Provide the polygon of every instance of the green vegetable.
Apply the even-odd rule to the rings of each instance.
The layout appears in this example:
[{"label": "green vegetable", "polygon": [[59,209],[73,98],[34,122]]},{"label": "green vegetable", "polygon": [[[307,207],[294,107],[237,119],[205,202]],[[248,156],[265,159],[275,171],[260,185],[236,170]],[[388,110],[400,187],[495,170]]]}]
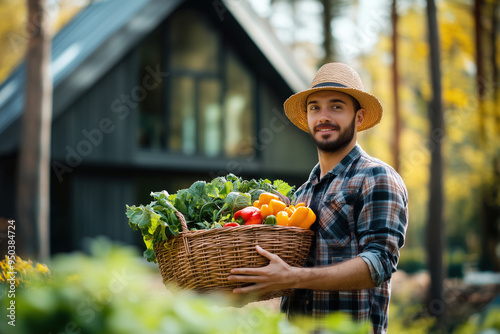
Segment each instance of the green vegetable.
[{"label": "green vegetable", "polygon": [[270,216],[267,216],[263,222],[263,224],[268,225],[277,225],[277,220],[276,216],[272,215],[268,215]]},{"label": "green vegetable", "polygon": [[149,262],[156,262],[154,248],[157,243],[168,239],[182,231],[181,223],[176,214],[177,210],[184,216],[187,226],[190,231],[215,228],[222,226],[232,218],[235,212],[252,205],[252,198],[263,192],[279,191],[285,196],[292,198],[295,189],[282,180],[271,181],[266,179],[254,180],[246,180],[229,173],[226,177],[217,177],[210,182],[202,181],[196,181],[189,188],[179,190],[174,194],[170,194],[166,191],[152,192],[153,201],[147,205],[131,206],[126,205],[126,215],[129,220],[129,225],[135,230],[141,232],[146,248],[144,255]]},{"label": "green vegetable", "polygon": [[252,205],[251,199],[251,195],[247,193],[242,193],[233,191],[228,194],[225,200],[225,203],[221,210],[223,211],[228,209],[231,214],[232,215],[238,211]]}]

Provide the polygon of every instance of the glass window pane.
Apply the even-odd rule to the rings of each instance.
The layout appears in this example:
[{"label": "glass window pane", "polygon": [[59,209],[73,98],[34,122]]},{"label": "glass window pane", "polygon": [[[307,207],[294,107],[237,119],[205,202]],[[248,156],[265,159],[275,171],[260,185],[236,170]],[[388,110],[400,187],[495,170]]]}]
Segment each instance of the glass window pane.
[{"label": "glass window pane", "polygon": [[171,17],[170,35],[171,63],[172,69],[176,70],[181,69],[188,70],[209,71],[213,72],[217,70],[217,64],[218,36],[214,29],[205,22],[203,17],[193,11],[187,10],[182,10]]},{"label": "glass window pane", "polygon": [[139,117],[139,125],[138,138],[139,146],[143,148],[160,149],[165,147],[165,125],[163,119],[162,100],[163,84],[159,82],[147,81],[147,87],[144,83],[144,77],[152,77],[149,73],[148,68],[152,69],[163,68],[161,41],[161,30],[157,29],[148,36],[142,43],[138,49],[139,73],[139,85],[134,89],[132,98],[138,101]]},{"label": "glass window pane", "polygon": [[224,148],[226,156],[233,157],[253,155],[255,149],[252,144],[252,137],[254,134],[254,123],[255,115],[253,114],[252,97],[252,79],[249,73],[232,53],[228,51],[227,66],[227,90],[224,103],[225,110],[224,125]]},{"label": "glass window pane", "polygon": [[222,129],[221,122],[222,112],[220,102],[220,81],[213,79],[206,79],[199,82],[200,102],[200,123],[199,146],[205,155],[212,157],[219,155],[221,153],[222,145]]},{"label": "glass window pane", "polygon": [[176,76],[172,80],[169,133],[169,144],[170,150],[181,152],[187,155],[193,155],[196,151],[196,126],[195,103],[195,98],[194,93],[195,89],[194,80],[189,77],[183,77]]}]

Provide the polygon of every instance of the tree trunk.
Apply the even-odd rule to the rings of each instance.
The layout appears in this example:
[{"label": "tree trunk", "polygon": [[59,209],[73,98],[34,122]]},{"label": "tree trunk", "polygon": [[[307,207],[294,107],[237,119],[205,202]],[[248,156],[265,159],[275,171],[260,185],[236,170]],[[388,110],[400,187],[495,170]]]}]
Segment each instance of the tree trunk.
[{"label": "tree trunk", "polygon": [[442,106],[441,70],[440,65],[439,33],[437,19],[437,12],[434,0],[427,0],[428,35],[430,48],[430,74],[433,94],[433,98],[430,106],[429,115],[431,128],[430,135],[430,140],[434,144],[431,153],[430,180],[430,193],[427,226],[426,236],[427,242],[427,260],[431,278],[431,284],[429,294],[429,312],[440,319],[446,306],[443,297],[443,290],[444,270],[443,266],[444,234],[443,209],[444,205],[443,188],[443,173],[442,140],[444,137],[444,124]]},{"label": "tree trunk", "polygon": [[17,210],[17,221],[20,231],[19,236],[25,255],[37,257],[45,262],[49,256],[49,228],[50,148],[52,109],[52,79],[50,75],[50,50],[51,46],[49,28],[47,4],[45,0],[28,0],[28,28],[29,38],[26,57],[27,71],[26,85],[25,108],[22,118],[22,125],[18,167]]},{"label": "tree trunk", "polygon": [[[496,126],[495,128],[496,138],[500,138],[500,112],[499,108],[500,102],[499,86],[500,82],[499,67],[497,63],[497,32],[499,28],[500,4],[500,1],[495,1],[492,5],[491,30],[491,34],[490,36],[492,44],[491,57],[492,68],[493,95],[494,114]],[[491,221],[494,229],[495,235],[494,241],[495,249],[500,242],[500,226],[494,222],[500,222],[500,156],[498,150],[493,160],[494,181],[493,185],[492,204],[494,206],[493,215]],[[494,253],[494,262],[493,269],[500,272],[500,255],[497,250]]]},{"label": "tree trunk", "polygon": [[481,17],[482,13],[483,0],[474,0],[474,10],[475,32],[475,43],[476,69],[477,67],[476,75],[477,89],[479,101],[479,129],[481,144],[484,144],[486,140],[485,117],[486,117],[485,112],[484,100],[486,87],[485,84],[484,70],[483,55],[483,47],[482,43],[483,29]]},{"label": "tree trunk", "polygon": [[400,164],[399,160],[400,154],[400,145],[401,123],[401,118],[399,104],[399,81],[398,58],[398,28],[397,30],[398,16],[396,6],[396,0],[393,0],[392,4],[392,8],[391,12],[393,32],[392,39],[392,53],[393,57],[392,70],[393,94],[394,114],[394,134],[392,146],[394,169],[399,172],[400,170]]},{"label": "tree trunk", "polygon": [[497,32],[499,28],[499,22],[498,17],[500,14],[500,2],[496,1],[492,6],[492,16],[491,20],[492,24],[491,39],[492,50],[491,55],[491,61],[493,69],[493,95],[494,106],[496,106],[495,114],[496,130],[496,134],[497,138],[500,137],[500,111],[498,107],[500,104],[499,88],[500,82],[499,68],[496,60],[497,58]]},{"label": "tree trunk", "polygon": [[[500,113],[498,110],[498,87],[499,73],[496,59],[497,53],[496,44],[498,20],[498,2],[490,3],[491,7],[483,11],[485,5],[480,1],[476,0],[474,10],[476,25],[476,42],[477,86],[481,121],[480,125],[483,132],[481,145],[488,145],[492,144],[485,140],[486,136],[485,119],[486,115],[484,102],[491,99],[494,108],[491,112],[495,126],[493,134],[498,137],[500,134]],[[491,159],[492,169],[491,183],[484,184],[481,188],[480,204],[481,214],[480,218],[481,224],[481,256],[479,262],[479,270],[489,270],[500,271],[500,258],[497,254],[496,248],[500,241],[500,229],[497,224],[500,218],[500,208],[499,204],[500,190],[500,158],[497,151]],[[484,45],[480,42],[487,39],[486,29],[482,26],[482,20],[491,20],[491,31],[489,37],[491,42],[490,58],[486,58],[483,51]],[[492,89],[488,89],[486,78],[484,76],[484,62],[489,59],[492,77],[490,83]],[[491,17],[485,13],[491,12]]]},{"label": "tree trunk", "polygon": [[332,37],[331,22],[333,17],[332,14],[332,0],[320,0],[324,8],[323,15],[323,27],[324,37],[323,46],[325,54],[323,63],[333,62]]}]

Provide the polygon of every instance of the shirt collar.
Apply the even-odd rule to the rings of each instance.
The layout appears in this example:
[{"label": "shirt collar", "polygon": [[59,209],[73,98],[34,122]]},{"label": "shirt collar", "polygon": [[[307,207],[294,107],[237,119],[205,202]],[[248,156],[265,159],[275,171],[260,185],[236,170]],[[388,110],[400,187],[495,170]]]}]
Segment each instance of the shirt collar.
[{"label": "shirt collar", "polygon": [[[334,168],[328,172],[324,177],[337,176],[349,166],[351,165],[353,161],[357,159],[363,152],[362,148],[357,143],[353,148]],[[320,182],[320,167],[319,162],[315,165],[309,176],[309,181],[313,184]]]}]

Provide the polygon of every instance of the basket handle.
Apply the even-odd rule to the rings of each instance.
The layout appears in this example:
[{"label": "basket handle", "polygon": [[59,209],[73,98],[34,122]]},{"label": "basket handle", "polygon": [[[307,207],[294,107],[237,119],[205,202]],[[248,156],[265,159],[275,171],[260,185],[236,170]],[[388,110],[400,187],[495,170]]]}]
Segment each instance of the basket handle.
[{"label": "basket handle", "polygon": [[187,224],[184,215],[174,207],[174,213],[179,220],[180,220],[182,228],[182,232],[188,232],[189,230],[187,226]]},{"label": "basket handle", "polygon": [[[172,206],[174,209],[174,213],[176,216],[181,222],[182,228],[182,232],[187,232],[189,231],[184,215],[179,211],[172,205]],[[186,252],[188,256],[190,255],[190,251],[189,242],[188,242],[186,237],[184,236],[183,235],[182,239]]]},{"label": "basket handle", "polygon": [[172,202],[167,199],[169,198],[163,198],[159,199],[161,205],[162,205],[174,211],[175,216],[180,220],[182,228],[182,232],[187,232],[189,231],[184,215],[174,206]]}]

